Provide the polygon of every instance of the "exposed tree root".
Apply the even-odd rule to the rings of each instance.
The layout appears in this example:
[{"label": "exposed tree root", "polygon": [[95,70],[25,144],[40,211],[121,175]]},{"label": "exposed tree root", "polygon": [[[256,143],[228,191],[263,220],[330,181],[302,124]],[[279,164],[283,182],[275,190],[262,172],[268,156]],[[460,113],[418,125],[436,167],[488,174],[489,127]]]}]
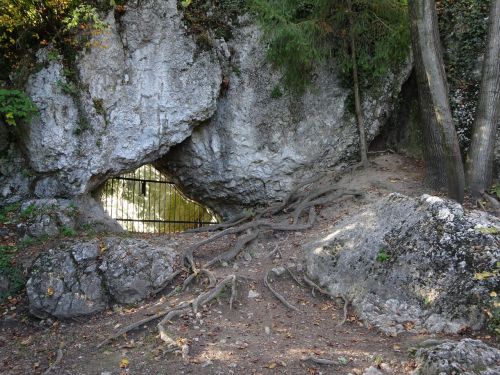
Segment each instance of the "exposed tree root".
[{"label": "exposed tree root", "polygon": [[257,238],[259,232],[252,232],[244,236],[239,237],[235,245],[229,251],[225,252],[220,255],[215,257],[205,264],[204,267],[205,268],[209,267],[220,261],[229,261],[235,258],[245,247],[248,244]]},{"label": "exposed tree root", "polygon": [[289,274],[292,278],[299,286],[304,287],[304,285],[297,276],[293,273],[289,267],[285,267],[285,268]]},{"label": "exposed tree root", "polygon": [[216,278],[214,274],[206,268],[202,268],[193,273],[186,278],[183,284],[182,291],[185,291],[188,286],[197,276],[201,274],[205,274],[207,277],[209,281],[209,288],[211,288],[215,286],[216,282]]},{"label": "exposed tree root", "polygon": [[229,275],[223,280],[209,291],[202,293],[192,300],[182,302],[176,307],[162,311],[149,317],[143,319],[123,328],[108,338],[97,345],[97,349],[101,347],[129,332],[145,324],[158,319],[163,318],[158,325],[160,336],[167,344],[172,344],[168,339],[168,335],[164,327],[164,324],[176,317],[189,313],[191,310],[195,313],[197,312],[198,306],[201,306],[209,302],[218,295],[227,284],[232,283],[230,304],[231,308],[234,299],[236,276],[234,275]]},{"label": "exposed tree root", "polygon": [[300,310],[296,307],[290,303],[280,294],[271,287],[268,279],[269,273],[269,271],[267,271],[264,278],[264,284],[272,293],[275,297],[287,307],[292,310],[299,312]]},{"label": "exposed tree root", "polygon": [[346,322],[347,318],[347,310],[349,302],[345,296],[341,294],[336,295],[338,296],[333,296],[332,294],[325,290],[320,287],[306,276],[304,274],[303,278],[306,283],[307,284],[313,288],[313,290],[317,290],[322,294],[327,296],[331,298],[340,298],[342,299],[344,303],[343,310],[343,317],[342,321],[336,326],[340,326],[342,325]]},{"label": "exposed tree root", "polygon": [[313,290],[317,290],[318,291],[322,294],[327,296],[331,298],[335,298],[329,292],[325,290],[320,287],[306,276],[304,274],[303,279],[305,283],[313,288]]},{"label": "exposed tree root", "polygon": [[61,361],[63,357],[63,350],[64,344],[61,342],[58,349],[55,361],[54,362],[44,373],[43,371],[43,375],[48,375],[51,371],[55,369]]},{"label": "exposed tree root", "polygon": [[[165,328],[166,323],[177,317],[192,312],[197,313],[199,306],[202,306],[217,297],[226,286],[231,285],[231,293],[229,304],[232,309],[236,292],[236,276],[231,274],[218,283],[215,276],[209,268],[219,262],[232,260],[238,256],[244,248],[265,231],[278,232],[307,230],[313,226],[316,219],[316,206],[330,203],[345,196],[361,196],[362,192],[354,191],[338,191],[333,186],[319,187],[314,188],[310,186],[321,178],[317,177],[311,180],[306,181],[298,187],[279,205],[262,210],[254,215],[244,215],[234,219],[230,222],[193,230],[189,232],[211,232],[220,231],[186,249],[183,259],[191,273],[183,283],[183,291],[199,275],[207,276],[209,283],[209,290],[200,294],[195,298],[189,301],[185,301],[173,308],[166,309],[123,328],[99,344],[99,348],[127,333],[154,320],[161,319],[158,325],[160,337],[171,349],[181,351],[185,357],[189,351],[189,346],[184,342],[176,342],[171,338]],[[228,250],[216,256],[198,268],[194,259],[194,254],[202,247],[222,238],[237,235],[236,243]],[[301,311],[290,303],[269,284],[269,270],[264,276],[264,284],[278,300],[288,308],[294,311]],[[278,223],[272,222],[271,217],[280,212],[293,212],[293,224],[286,221]],[[172,274],[162,287],[157,290],[155,294],[159,292],[183,271],[179,270]],[[305,282],[324,294],[330,295],[308,279],[304,278]],[[344,301],[344,319],[341,324],[345,323],[347,312],[347,300],[341,295]],[[299,285],[303,285],[299,279],[287,268],[291,276]],[[306,187],[310,187],[309,192],[299,191]],[[278,246],[270,255],[279,251]]]},{"label": "exposed tree root", "polygon": [[338,295],[343,299],[344,303],[343,312],[343,317],[342,321],[338,324],[337,325],[337,326],[341,326],[345,323],[347,319],[347,315],[348,301],[343,295]]}]

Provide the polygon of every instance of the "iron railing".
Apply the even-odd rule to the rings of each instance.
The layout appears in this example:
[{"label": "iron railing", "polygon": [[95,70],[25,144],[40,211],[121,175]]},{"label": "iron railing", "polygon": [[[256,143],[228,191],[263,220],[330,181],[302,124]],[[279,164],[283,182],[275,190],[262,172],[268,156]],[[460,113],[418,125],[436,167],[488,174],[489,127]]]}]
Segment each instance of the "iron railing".
[{"label": "iron railing", "polygon": [[131,232],[154,233],[171,233],[212,224],[219,222],[217,216],[208,208],[184,195],[175,184],[151,165],[145,165],[134,171],[108,180],[103,187],[101,195],[101,201],[106,212],[119,223],[125,229]]}]

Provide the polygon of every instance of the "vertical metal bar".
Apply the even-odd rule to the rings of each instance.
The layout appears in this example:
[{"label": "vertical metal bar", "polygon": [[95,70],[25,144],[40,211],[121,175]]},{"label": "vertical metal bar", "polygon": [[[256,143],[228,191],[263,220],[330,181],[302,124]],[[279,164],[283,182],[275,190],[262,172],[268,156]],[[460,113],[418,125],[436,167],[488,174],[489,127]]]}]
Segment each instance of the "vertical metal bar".
[{"label": "vertical metal bar", "polygon": [[[114,177],[111,181],[111,189],[113,190],[113,194],[111,200],[111,212],[113,212],[113,209],[114,207],[115,215],[113,218],[113,219],[117,219],[118,217],[118,211],[116,207],[115,196],[115,181]],[[111,215],[113,215],[112,213]]]},{"label": "vertical metal bar", "polygon": [[[147,188],[146,186],[147,190],[148,208],[148,213],[147,217],[148,219],[152,219],[151,214],[151,182],[149,182]],[[149,165],[149,177],[152,181],[154,179],[152,175],[151,165],[150,167]],[[148,226],[148,231],[150,231],[150,230]]]},{"label": "vertical metal bar", "polygon": [[141,194],[143,195],[142,208],[142,216],[141,220],[140,225],[142,234],[143,233],[145,232],[145,222],[144,224],[145,214],[146,198],[144,194],[144,189],[146,182],[145,183],[146,177],[146,166],[142,166],[140,170],[139,171],[139,175],[140,175],[142,171],[142,175],[141,188]]},{"label": "vertical metal bar", "polygon": [[[120,198],[121,207],[120,216],[123,220],[124,216],[123,212],[124,210],[123,206],[124,198],[123,200],[124,185],[125,181],[121,179],[122,183]],[[128,224],[127,227],[128,229]]]},{"label": "vertical metal bar", "polygon": [[[137,213],[136,198],[136,181],[132,181],[133,185],[132,186],[132,203],[134,216],[133,219],[135,219],[137,218],[136,211]],[[135,229],[135,224],[134,227]]]},{"label": "vertical metal bar", "polygon": [[[171,193],[172,191],[172,187],[174,188],[173,205],[173,220],[176,221],[176,219],[181,220],[180,216],[181,216],[179,211],[179,215],[177,215],[177,192],[175,188],[176,187],[171,184],[169,185]],[[174,227],[174,232],[177,232],[180,226],[181,225],[177,225],[177,228]],[[172,199],[172,192],[170,196]]]}]

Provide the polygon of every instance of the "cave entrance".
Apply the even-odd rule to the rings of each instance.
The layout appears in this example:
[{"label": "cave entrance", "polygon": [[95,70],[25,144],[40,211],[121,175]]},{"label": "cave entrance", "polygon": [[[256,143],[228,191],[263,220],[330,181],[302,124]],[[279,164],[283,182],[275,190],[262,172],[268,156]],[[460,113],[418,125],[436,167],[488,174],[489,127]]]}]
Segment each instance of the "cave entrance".
[{"label": "cave entrance", "polygon": [[110,179],[105,182],[101,190],[100,199],[105,211],[127,231],[141,233],[172,233],[217,223],[219,220],[217,215],[204,205],[189,198],[181,191],[169,177],[159,171],[151,165],[145,165],[133,171]]}]

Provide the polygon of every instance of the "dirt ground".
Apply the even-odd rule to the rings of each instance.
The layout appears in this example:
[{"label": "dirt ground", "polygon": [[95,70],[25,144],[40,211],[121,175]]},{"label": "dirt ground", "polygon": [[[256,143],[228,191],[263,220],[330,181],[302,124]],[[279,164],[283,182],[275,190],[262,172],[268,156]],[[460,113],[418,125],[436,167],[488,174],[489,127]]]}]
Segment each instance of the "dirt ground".
[{"label": "dirt ground", "polygon": [[[394,192],[415,196],[427,192],[423,185],[423,166],[415,160],[392,154],[383,154],[372,157],[370,170],[355,170],[337,183],[339,187],[361,189],[366,193],[364,197],[356,200],[348,198],[320,209],[317,221],[312,229],[301,232],[281,233],[257,240],[233,262],[221,265],[214,269],[218,280],[230,274],[238,275],[237,299],[231,311],[228,304],[229,294],[225,292],[195,314],[188,314],[172,321],[167,327],[171,336],[179,342],[189,344],[189,355],[184,358],[178,353],[169,353],[165,344],[160,339],[154,321],[98,349],[97,345],[119,329],[196,295],[205,289],[204,279],[192,285],[189,291],[179,293],[185,274],[181,275],[159,295],[134,306],[119,306],[89,318],[80,318],[69,321],[41,320],[29,316],[25,294],[13,299],[0,306],[0,374],[43,374],[56,359],[60,347],[63,357],[50,374],[242,374],[361,374],[367,367],[374,366],[391,370],[395,374],[409,374],[416,366],[411,358],[412,348],[431,336],[425,335],[405,334],[394,337],[388,337],[364,326],[349,308],[345,325],[337,326],[343,317],[343,301],[319,295],[313,296],[310,288],[301,286],[292,279],[288,273],[272,277],[272,286],[300,311],[292,311],[279,302],[264,285],[263,278],[268,269],[282,265],[298,271],[303,261],[302,245],[328,233],[331,225],[381,196]],[[207,237],[206,233],[156,236],[155,241],[174,247],[181,254],[188,245]],[[207,245],[195,256],[197,261],[207,260],[227,249],[230,244],[227,239]],[[49,247],[50,242],[40,246],[33,246],[24,251],[24,263]],[[310,355],[335,361],[334,365],[324,366],[303,360]],[[492,337],[480,332],[466,335],[497,345]],[[449,337],[458,340],[464,336]],[[286,215],[275,219],[284,220]],[[274,249],[280,250],[270,256]]]}]

